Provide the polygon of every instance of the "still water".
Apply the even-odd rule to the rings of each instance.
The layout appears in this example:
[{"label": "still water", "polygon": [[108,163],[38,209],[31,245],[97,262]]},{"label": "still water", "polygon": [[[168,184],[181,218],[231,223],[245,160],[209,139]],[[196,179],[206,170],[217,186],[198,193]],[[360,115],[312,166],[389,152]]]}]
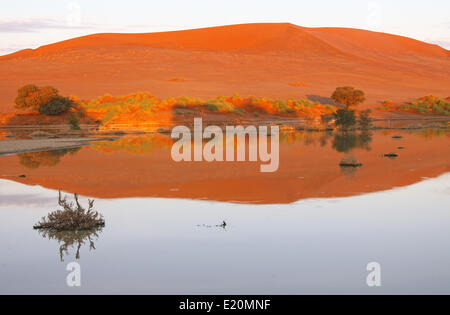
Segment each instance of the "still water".
[{"label": "still water", "polygon": [[[280,169],[277,174],[263,175],[257,173],[258,166],[245,163],[221,167],[223,172],[207,173],[215,167],[208,165],[173,165],[165,157],[169,150],[162,138],[153,139],[126,137],[117,142],[91,145],[72,152],[0,157],[0,293],[53,293],[68,294],[101,293],[198,294],[260,294],[351,293],[373,294],[386,293],[450,293],[450,186],[448,133],[431,136],[404,132],[401,139],[393,139],[391,133],[374,133],[370,142],[363,145],[340,149],[334,138],[325,139],[306,134],[282,142],[280,150]],[[104,216],[107,225],[97,233],[44,235],[31,227],[50,211],[56,209],[58,188],[68,192],[81,192],[81,202],[87,203],[87,196],[96,198],[96,207]],[[381,266],[382,287],[367,287],[368,262],[378,262]],[[68,287],[66,265],[75,261],[81,265],[81,287]],[[338,167],[339,160],[350,152],[363,162],[364,166],[350,173]],[[397,160],[386,159],[381,154],[394,150],[401,152]],[[174,167],[181,173],[178,177],[166,172]],[[234,188],[242,180],[246,185]],[[224,228],[220,226],[224,220],[228,225]]]}]

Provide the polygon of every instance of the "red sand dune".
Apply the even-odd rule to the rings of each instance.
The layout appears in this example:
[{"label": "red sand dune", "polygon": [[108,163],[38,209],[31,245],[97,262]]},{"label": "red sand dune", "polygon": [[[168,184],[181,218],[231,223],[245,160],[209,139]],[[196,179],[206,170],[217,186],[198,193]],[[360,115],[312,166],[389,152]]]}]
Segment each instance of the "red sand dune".
[{"label": "red sand dune", "polygon": [[[376,107],[379,101],[390,99],[396,102],[409,101],[428,94],[446,97],[450,94],[450,52],[438,46],[399,36],[361,30],[337,28],[306,28],[288,24],[245,24],[183,31],[142,34],[97,34],[73,39],[0,57],[0,111],[12,111],[17,89],[24,84],[33,83],[40,85],[49,84],[59,88],[63,94],[76,95],[82,98],[92,98],[106,93],[121,94],[138,91],[149,91],[160,97],[187,95],[205,98],[233,94],[265,96],[273,98],[306,97],[326,102],[336,86],[351,85],[364,90],[367,95],[367,106]],[[173,84],[170,78],[182,78],[186,80],[180,84]],[[304,82],[305,86],[294,86],[291,82]]]}]

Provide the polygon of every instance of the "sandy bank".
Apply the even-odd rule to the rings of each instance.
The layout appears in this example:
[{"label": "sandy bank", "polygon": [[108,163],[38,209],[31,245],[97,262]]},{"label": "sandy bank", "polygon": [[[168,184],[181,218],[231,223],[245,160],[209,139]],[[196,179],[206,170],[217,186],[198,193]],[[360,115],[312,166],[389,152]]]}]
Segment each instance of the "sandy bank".
[{"label": "sandy bank", "polygon": [[108,141],[117,139],[117,137],[99,137],[95,138],[76,138],[64,139],[60,138],[56,139],[40,139],[22,140],[0,141],[0,154],[11,154],[28,152],[39,151],[45,151],[63,149],[67,149],[81,146],[86,145],[90,142],[97,141]]}]

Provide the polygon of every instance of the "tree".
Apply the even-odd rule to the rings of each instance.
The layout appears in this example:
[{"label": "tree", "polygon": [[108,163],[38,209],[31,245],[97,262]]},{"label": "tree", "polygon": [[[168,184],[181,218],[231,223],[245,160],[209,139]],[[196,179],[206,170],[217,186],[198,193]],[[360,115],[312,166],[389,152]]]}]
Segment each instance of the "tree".
[{"label": "tree", "polygon": [[333,114],[335,118],[335,125],[344,129],[344,130],[349,128],[355,125],[356,124],[356,120],[355,111],[351,110],[339,109]]},{"label": "tree", "polygon": [[334,92],[331,97],[337,104],[342,104],[346,106],[346,110],[350,110],[350,107],[355,106],[365,101],[365,95],[363,91],[354,89],[355,88],[347,86],[345,87],[338,87]]},{"label": "tree", "polygon": [[372,127],[372,123],[373,119],[370,116],[371,110],[369,109],[362,111],[359,113],[359,117],[358,122],[360,126],[363,130],[367,130]]},{"label": "tree", "polygon": [[49,102],[47,103],[42,104],[39,108],[39,112],[42,114],[53,116],[51,115],[58,115],[65,112],[70,108],[76,105],[73,101],[66,97],[58,96],[60,97],[55,98]]},{"label": "tree", "polygon": [[16,108],[26,110],[38,110],[43,105],[47,104],[53,100],[59,97],[58,90],[53,87],[49,86],[39,87],[33,84],[29,84],[24,86],[18,90],[18,94],[15,100]]},{"label": "tree", "polygon": [[30,84],[22,87],[18,90],[18,94],[15,100],[16,106],[16,108],[21,109],[30,109],[36,106],[32,102],[31,96],[35,94],[39,89],[36,85]]}]

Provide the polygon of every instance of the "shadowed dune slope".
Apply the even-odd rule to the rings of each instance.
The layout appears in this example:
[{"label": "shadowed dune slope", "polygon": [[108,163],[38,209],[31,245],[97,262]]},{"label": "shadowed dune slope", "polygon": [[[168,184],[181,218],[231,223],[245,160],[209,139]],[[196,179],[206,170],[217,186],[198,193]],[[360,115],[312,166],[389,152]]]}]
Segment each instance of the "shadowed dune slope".
[{"label": "shadowed dune slope", "polygon": [[[368,100],[367,106],[374,107],[382,100],[407,101],[431,93],[447,98],[450,93],[450,52],[438,46],[399,36],[361,30],[337,28],[305,28],[286,23],[278,24],[246,24],[181,31],[139,34],[96,34],[73,39],[0,57],[0,111],[12,111],[17,88],[27,83],[50,84],[57,87],[65,94],[77,95],[82,98],[92,98],[106,93],[121,94],[142,90],[149,91],[160,97],[187,95],[207,98],[219,95],[230,95],[237,92],[244,96],[255,95],[276,98],[299,97],[329,97],[336,86],[352,85],[365,90]],[[294,86],[291,82],[304,82],[304,86]],[[170,78],[182,78],[177,83]]]}]

